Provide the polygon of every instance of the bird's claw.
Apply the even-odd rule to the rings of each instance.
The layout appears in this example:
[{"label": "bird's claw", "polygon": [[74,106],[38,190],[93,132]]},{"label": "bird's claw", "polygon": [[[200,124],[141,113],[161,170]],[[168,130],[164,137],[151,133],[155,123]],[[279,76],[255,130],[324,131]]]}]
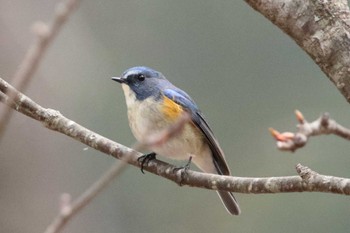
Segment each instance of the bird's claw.
[{"label": "bird's claw", "polygon": [[156,153],[152,152],[148,154],[145,154],[141,156],[136,160],[140,163],[141,163],[141,171],[144,175],[145,174],[144,171],[144,165],[150,161],[156,158]]},{"label": "bird's claw", "polygon": [[189,169],[190,169],[190,167],[192,160],[192,156],[190,156],[188,162],[183,166],[174,168],[174,172],[176,172],[180,170],[182,170],[181,173],[181,179],[179,183],[180,186],[182,186],[183,181],[185,178]]}]

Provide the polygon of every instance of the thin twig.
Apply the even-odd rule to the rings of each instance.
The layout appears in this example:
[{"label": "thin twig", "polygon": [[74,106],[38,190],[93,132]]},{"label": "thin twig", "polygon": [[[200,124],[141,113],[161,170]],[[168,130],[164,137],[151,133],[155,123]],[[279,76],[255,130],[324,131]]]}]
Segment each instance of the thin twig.
[{"label": "thin twig", "polygon": [[[129,161],[127,159],[126,161],[116,162],[112,165],[110,169],[105,172],[101,178],[100,178],[74,201],[72,202],[69,200],[71,199],[69,194],[62,194],[61,201],[60,210],[58,214],[54,219],[52,223],[49,225],[45,231],[45,233],[56,233],[60,232],[73,217],[81,210],[86,206],[113,180],[120,175],[125,168]],[[157,134],[151,136],[147,143],[148,144],[143,144],[137,143],[132,147],[133,149],[132,154],[135,155],[137,151],[149,146],[154,145],[162,145],[182,131],[183,127],[189,119],[188,113],[184,113],[181,118],[168,128]],[[128,158],[132,158],[130,155]]]},{"label": "thin twig", "polygon": [[[150,163],[146,163],[143,167],[144,170],[163,177],[179,184],[202,188],[218,190],[225,190],[234,192],[263,194],[268,193],[301,192],[326,192],[346,195],[350,195],[350,180],[345,178],[329,176],[320,176],[316,179],[312,179],[306,182],[298,176],[272,177],[260,177],[254,178],[223,176],[187,170],[185,178],[181,171],[177,171],[176,167],[167,163],[154,159]],[[141,167],[137,160],[141,153],[133,153],[132,149],[112,141],[98,134],[87,129],[62,115],[58,111],[44,108],[39,105],[26,96],[20,93],[5,81],[0,78],[0,92],[11,91],[15,93],[15,104],[10,104],[9,106],[26,115],[43,123],[49,129],[60,132],[104,153],[121,160],[125,161],[134,166]]]},{"label": "thin twig", "polygon": [[330,118],[328,113],[323,114],[316,120],[312,122],[308,122],[300,111],[296,110],[295,114],[299,123],[297,126],[298,130],[296,133],[289,132],[285,132],[281,133],[276,130],[271,128],[270,131],[272,135],[276,140],[277,148],[284,151],[294,151],[306,145],[308,139],[312,136],[324,135],[333,134],[343,138],[350,141],[350,129],[347,128],[339,124],[334,120]]},{"label": "thin twig", "polygon": [[168,129],[154,135],[150,135],[144,145],[146,148],[150,148],[154,146],[158,146],[162,145],[181,132],[186,123],[189,122],[190,118],[190,114],[187,112],[183,112],[177,121],[170,125]]},{"label": "thin twig", "polygon": [[[71,14],[77,6],[79,0],[66,0],[66,1],[59,3],[56,7],[54,16],[52,20],[48,25],[42,22],[38,22],[33,25],[33,30],[37,38],[27,52],[13,77],[11,82],[14,87],[18,90],[23,92],[27,87],[39,65],[47,49]],[[11,108],[3,108],[0,112],[0,141],[2,137],[10,119],[12,114]],[[14,95],[8,94],[9,99],[13,99]]]},{"label": "thin twig", "polygon": [[57,233],[61,231],[68,222],[74,216],[81,210],[91,202],[93,198],[97,196],[97,194],[101,192],[111,181],[121,174],[125,167],[128,164],[122,161],[120,162],[115,162],[110,169],[106,171],[104,175],[98,180],[88,189],[72,203],[68,202],[61,206],[60,209],[59,214],[54,218],[53,222],[49,225],[45,231],[45,233]]}]

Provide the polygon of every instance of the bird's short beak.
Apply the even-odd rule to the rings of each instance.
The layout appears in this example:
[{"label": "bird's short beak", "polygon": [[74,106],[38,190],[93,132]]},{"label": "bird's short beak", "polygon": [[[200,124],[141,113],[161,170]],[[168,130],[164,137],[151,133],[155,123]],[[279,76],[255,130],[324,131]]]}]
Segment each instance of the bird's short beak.
[{"label": "bird's short beak", "polygon": [[124,79],[120,77],[112,77],[112,80],[120,83],[125,83],[125,79]]}]

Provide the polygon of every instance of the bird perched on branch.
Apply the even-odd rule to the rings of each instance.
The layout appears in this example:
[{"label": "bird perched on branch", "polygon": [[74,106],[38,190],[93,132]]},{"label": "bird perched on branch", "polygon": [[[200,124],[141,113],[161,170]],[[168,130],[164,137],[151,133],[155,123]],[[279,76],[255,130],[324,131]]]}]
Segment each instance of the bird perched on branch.
[{"label": "bird perched on branch", "polygon": [[[185,160],[191,158],[195,165],[204,172],[222,175],[230,175],[230,171],[224,157],[224,154],[217,141],[213,133],[198,107],[189,95],[169,82],[161,73],[150,68],[141,66],[128,69],[123,73],[121,77],[113,77],[112,79],[122,84],[128,111],[129,124],[135,138],[141,143],[145,143],[150,135],[154,135],[165,130],[173,124],[182,116],[183,112],[187,112],[190,116],[191,120],[185,124],[181,132],[162,144],[158,145],[154,145],[148,148],[154,152],[149,155],[159,154],[172,159]],[[239,215],[241,211],[237,202],[232,193],[218,190],[217,192],[228,212],[233,215]]]}]

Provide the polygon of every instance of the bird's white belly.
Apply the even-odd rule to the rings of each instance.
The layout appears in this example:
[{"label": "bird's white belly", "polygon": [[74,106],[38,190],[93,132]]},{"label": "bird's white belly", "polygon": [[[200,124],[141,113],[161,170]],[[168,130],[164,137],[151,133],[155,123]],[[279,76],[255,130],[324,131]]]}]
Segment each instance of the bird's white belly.
[{"label": "bird's white belly", "polygon": [[[151,97],[141,101],[136,100],[135,96],[130,96],[127,98],[128,115],[130,127],[135,137],[141,144],[149,141],[149,139],[169,128],[174,122],[166,120],[159,105],[155,103],[154,99]],[[160,145],[150,146],[149,150],[161,155],[172,159],[187,160],[191,156],[195,157],[197,155],[202,156],[203,152],[210,153],[207,144],[204,143],[203,136],[196,127],[194,127],[191,123],[187,123],[181,132]],[[134,94],[127,85],[123,85],[125,95],[134,95]]]}]

